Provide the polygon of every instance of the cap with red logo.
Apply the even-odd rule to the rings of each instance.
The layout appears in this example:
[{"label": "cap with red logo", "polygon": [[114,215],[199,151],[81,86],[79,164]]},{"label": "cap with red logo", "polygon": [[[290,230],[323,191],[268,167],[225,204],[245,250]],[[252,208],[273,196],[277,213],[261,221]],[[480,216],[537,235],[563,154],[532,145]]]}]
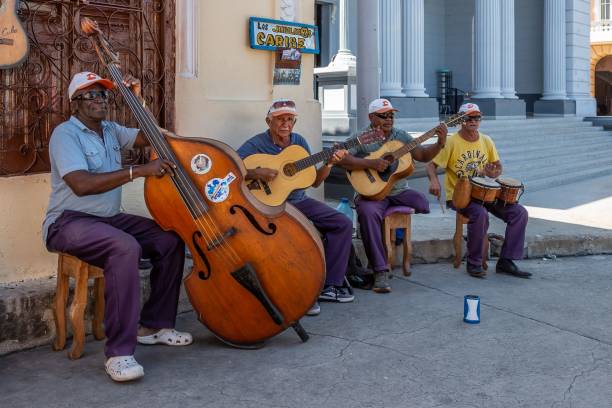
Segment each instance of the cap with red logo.
[{"label": "cap with red logo", "polygon": [[481,113],[479,109],[479,106],[473,103],[465,103],[461,105],[459,109],[459,113],[467,113],[468,115],[479,114]]},{"label": "cap with red logo", "polygon": [[273,102],[268,111],[267,116],[279,116],[285,114],[291,114],[297,116],[297,112],[296,105],[294,101],[289,99],[281,99],[273,101]]},{"label": "cap with red logo", "polygon": [[114,83],[107,79],[105,79],[94,73],[90,72],[82,72],[75,74],[70,83],[68,89],[69,97],[71,100],[76,91],[86,88],[92,85],[97,83],[103,86],[108,89],[114,89]]},{"label": "cap with red logo", "polygon": [[379,98],[381,99],[376,99],[372,101],[369,105],[369,113],[384,113],[390,111],[397,111],[399,110],[395,109],[387,99]]}]

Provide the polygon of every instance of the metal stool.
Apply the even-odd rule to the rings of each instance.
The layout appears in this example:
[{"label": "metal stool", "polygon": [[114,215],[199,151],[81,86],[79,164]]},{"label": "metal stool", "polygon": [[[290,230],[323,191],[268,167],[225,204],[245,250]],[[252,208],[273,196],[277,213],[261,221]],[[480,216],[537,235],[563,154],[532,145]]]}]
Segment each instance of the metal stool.
[{"label": "metal stool", "polygon": [[57,351],[64,349],[66,342],[66,318],[65,314],[68,295],[70,277],[75,278],[75,290],[69,313],[73,331],[73,342],[68,355],[70,359],[79,359],[83,352],[85,333],[84,314],[87,303],[88,279],[94,279],[93,295],[94,299],[94,307],[92,325],[92,332],[96,340],[101,340],[105,338],[103,326],[104,312],[104,277],[102,269],[88,264],[71,255],[60,253],[58,260],[57,283],[56,293],[53,308],[56,331],[56,338],[53,344],[53,349]]},{"label": "metal stool", "polygon": [[[456,211],[456,226],[455,233],[453,239],[454,246],[455,252],[453,265],[456,269],[460,266],[462,258],[462,248],[463,226],[464,225],[469,223],[469,218]],[[489,241],[487,236],[485,236],[485,239],[483,251],[483,255],[482,268],[487,271],[488,268],[487,261],[489,257]]]},{"label": "metal stool", "polygon": [[404,276],[411,276],[410,263],[412,251],[411,236],[411,215],[416,212],[413,208],[406,206],[395,206],[387,208],[383,215],[383,233],[385,248],[386,246],[388,264],[391,271],[393,268],[393,262],[395,258],[395,254],[396,230],[399,229],[404,230],[403,249],[403,272]]}]

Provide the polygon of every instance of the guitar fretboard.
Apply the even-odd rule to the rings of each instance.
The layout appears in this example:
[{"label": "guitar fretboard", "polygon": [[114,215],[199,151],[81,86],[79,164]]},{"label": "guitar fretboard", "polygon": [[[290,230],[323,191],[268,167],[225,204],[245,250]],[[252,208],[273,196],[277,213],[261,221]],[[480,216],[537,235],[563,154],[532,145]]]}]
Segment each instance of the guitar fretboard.
[{"label": "guitar fretboard", "polygon": [[294,162],[295,167],[297,171],[303,170],[320,162],[329,160],[337,149],[350,149],[357,146],[361,143],[358,136],[354,138],[339,144],[338,146],[333,149],[326,149],[320,152]]}]

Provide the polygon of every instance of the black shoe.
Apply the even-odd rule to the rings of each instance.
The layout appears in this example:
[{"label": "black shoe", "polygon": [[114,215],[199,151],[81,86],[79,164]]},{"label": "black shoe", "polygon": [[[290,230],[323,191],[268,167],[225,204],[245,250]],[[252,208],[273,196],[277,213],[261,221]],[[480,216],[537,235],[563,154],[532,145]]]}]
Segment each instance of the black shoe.
[{"label": "black shoe", "polygon": [[520,270],[517,266],[512,260],[505,258],[499,258],[499,259],[496,265],[496,273],[503,273],[526,279],[533,275],[528,272]]},{"label": "black shoe", "polygon": [[466,269],[468,274],[474,277],[480,278],[484,278],[486,275],[486,273],[480,265],[473,265],[469,263],[466,263]]}]

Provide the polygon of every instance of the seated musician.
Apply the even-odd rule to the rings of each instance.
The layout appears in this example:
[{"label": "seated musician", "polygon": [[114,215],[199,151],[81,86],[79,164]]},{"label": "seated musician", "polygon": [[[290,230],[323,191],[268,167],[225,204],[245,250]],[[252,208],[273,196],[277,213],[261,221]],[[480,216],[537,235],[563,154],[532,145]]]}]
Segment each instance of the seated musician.
[{"label": "seated musician", "polygon": [[[414,208],[416,213],[430,213],[429,204],[425,195],[409,188],[407,180],[403,178],[395,184],[387,197],[379,201],[367,200],[357,195],[355,202],[361,234],[369,264],[375,275],[374,291],[378,293],[387,293],[391,291],[389,282],[387,258],[382,236],[382,230],[383,214],[388,207],[395,206],[408,206]],[[383,158],[375,159],[367,159],[362,157],[381,148],[384,143],[391,140],[398,140],[404,143],[409,143],[413,139],[407,132],[394,127],[394,114],[396,110],[387,99],[376,99],[369,104],[369,116],[370,124],[367,129],[381,128],[385,136],[385,141],[366,145],[362,145],[350,150],[348,154],[339,165],[349,170],[372,169],[378,171],[384,171],[391,164]],[[411,153],[413,159],[423,162],[428,162],[438,153],[445,144],[447,129],[445,124],[441,123],[437,128],[438,142],[429,146],[417,146]]]},{"label": "seated musician", "polygon": [[[478,131],[482,117],[479,107],[471,102],[461,105],[459,112],[470,115],[458,132],[449,136],[446,147],[427,166],[427,171],[430,182],[429,192],[439,198],[441,190],[436,171],[437,167],[445,168],[445,188],[447,207],[455,209],[451,201],[458,177],[476,175],[497,178],[502,174],[502,166],[494,143],[490,137]],[[482,267],[483,250],[489,223],[488,212],[499,218],[507,224],[504,243],[496,267],[496,272],[509,274],[523,278],[529,278],[531,273],[520,270],[512,260],[522,259],[525,233],[528,217],[527,210],[518,203],[509,205],[498,202],[490,204],[484,204],[472,201],[466,208],[457,211],[469,219],[467,241],[467,273],[472,276],[482,278],[487,274]]]},{"label": "seated musician", "polygon": [[[323,236],[326,265],[326,277],[325,286],[318,300],[338,302],[351,302],[354,298],[343,285],[347,268],[352,242],[352,222],[344,215],[324,203],[307,196],[304,189],[298,189],[290,193],[287,201],[303,213],[315,226]],[[245,142],[237,151],[242,159],[257,153],[277,155],[290,145],[298,145],[310,152],[309,146],[305,138],[292,131],[297,119],[297,113],[295,102],[291,100],[277,100],[270,106],[266,118],[268,130],[254,136]],[[346,154],[346,150],[337,150],[326,165],[321,166],[317,171],[313,187],[319,186],[328,176],[332,166],[340,160]],[[253,180],[272,181],[277,175],[278,171],[268,168],[257,168],[247,170],[246,180]],[[307,314],[316,315],[321,311],[317,302]]]},{"label": "seated musician", "polygon": [[[105,311],[104,324],[107,340],[105,345],[106,371],[114,381],[128,381],[144,376],[143,368],[133,357],[137,343],[148,344],[189,345],[192,341],[191,335],[174,330],[184,259],[184,243],[175,233],[163,231],[153,220],[120,212],[121,186],[140,177],[154,176],[161,177],[173,171],[171,163],[158,159],[144,165],[121,168],[121,150],[148,145],[142,132],[106,120],[110,91],[114,86],[113,82],[90,72],[75,74],[70,84],[68,93],[73,115],[54,129],[49,145],[52,189],[43,228],[43,238],[49,251],[67,253],[104,270],[105,284]],[[141,257],[149,258],[153,266],[151,273],[151,295],[140,312],[140,288],[139,261]],[[140,82],[127,75],[124,82],[139,94]]]}]

